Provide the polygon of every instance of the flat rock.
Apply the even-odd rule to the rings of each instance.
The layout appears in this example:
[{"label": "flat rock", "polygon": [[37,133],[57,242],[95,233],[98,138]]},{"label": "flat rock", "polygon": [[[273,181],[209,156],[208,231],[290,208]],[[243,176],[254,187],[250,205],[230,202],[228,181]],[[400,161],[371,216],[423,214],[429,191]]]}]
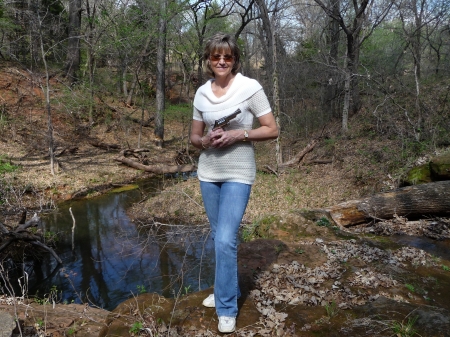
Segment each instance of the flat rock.
[{"label": "flat rock", "polygon": [[15,329],[16,325],[16,324],[13,317],[8,313],[3,311],[0,311],[0,336],[4,337],[11,336],[14,329]]}]

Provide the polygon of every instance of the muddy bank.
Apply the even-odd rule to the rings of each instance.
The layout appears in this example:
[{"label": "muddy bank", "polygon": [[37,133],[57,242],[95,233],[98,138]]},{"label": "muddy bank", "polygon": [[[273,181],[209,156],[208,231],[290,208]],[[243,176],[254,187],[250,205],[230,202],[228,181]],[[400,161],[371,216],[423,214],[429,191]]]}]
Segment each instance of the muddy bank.
[{"label": "muddy bank", "polygon": [[[40,302],[38,303],[31,300],[17,299],[14,301],[10,298],[0,297],[0,312],[6,313],[12,317],[17,317],[20,327],[16,325],[12,335],[14,337],[20,336],[25,337],[48,336],[58,337],[61,336],[75,336],[94,337],[98,336],[99,332],[105,324],[105,320],[109,312],[105,310],[87,305],[65,304],[57,304]],[[9,336],[5,331],[3,336]],[[13,322],[17,322],[15,318]]]}]

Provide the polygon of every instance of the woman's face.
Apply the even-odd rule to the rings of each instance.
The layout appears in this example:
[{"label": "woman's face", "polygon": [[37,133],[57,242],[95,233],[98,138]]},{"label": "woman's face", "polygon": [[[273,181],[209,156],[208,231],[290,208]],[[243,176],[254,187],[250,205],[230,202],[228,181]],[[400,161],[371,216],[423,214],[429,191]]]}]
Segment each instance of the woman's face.
[{"label": "woman's face", "polygon": [[215,78],[220,77],[226,77],[231,74],[234,63],[234,58],[231,51],[228,47],[227,49],[217,49],[213,51],[210,55],[209,59],[211,67],[215,75]]}]

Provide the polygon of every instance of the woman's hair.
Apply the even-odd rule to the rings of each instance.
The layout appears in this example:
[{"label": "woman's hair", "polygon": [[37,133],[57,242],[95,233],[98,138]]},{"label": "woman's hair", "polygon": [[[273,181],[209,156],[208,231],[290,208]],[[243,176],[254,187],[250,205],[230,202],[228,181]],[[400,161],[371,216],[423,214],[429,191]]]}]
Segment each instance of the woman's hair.
[{"label": "woman's hair", "polygon": [[205,70],[208,75],[212,77],[215,76],[210,63],[210,55],[216,51],[223,51],[229,49],[234,58],[234,63],[231,72],[234,75],[236,75],[241,66],[240,61],[240,50],[234,38],[230,35],[221,33],[217,33],[208,40],[206,44],[203,56]]}]

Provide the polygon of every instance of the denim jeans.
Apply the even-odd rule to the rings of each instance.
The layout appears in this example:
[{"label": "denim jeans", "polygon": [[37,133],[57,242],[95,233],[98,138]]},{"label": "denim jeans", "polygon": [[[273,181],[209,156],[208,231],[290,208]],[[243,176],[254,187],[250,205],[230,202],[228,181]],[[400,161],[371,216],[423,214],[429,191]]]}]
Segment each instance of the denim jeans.
[{"label": "denim jeans", "polygon": [[249,199],[251,189],[251,185],[234,182],[213,182],[215,183],[201,181],[200,184],[204,205],[210,224],[215,247],[215,258],[216,262],[214,291],[216,312],[218,316],[223,316],[236,317],[238,312],[237,299],[241,296],[238,281],[237,252],[237,238],[239,227]]}]

